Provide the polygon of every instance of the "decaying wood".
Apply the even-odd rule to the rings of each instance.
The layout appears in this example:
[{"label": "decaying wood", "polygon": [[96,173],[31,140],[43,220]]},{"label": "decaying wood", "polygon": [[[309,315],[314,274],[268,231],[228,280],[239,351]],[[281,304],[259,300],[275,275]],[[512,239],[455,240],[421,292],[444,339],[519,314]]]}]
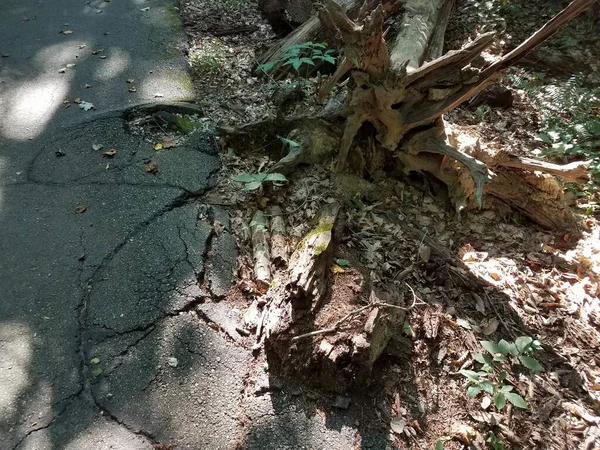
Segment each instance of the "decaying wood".
[{"label": "decaying wood", "polygon": [[[326,31],[316,14],[283,40],[272,47],[262,55],[259,64],[274,64],[269,73],[274,79],[281,79],[285,77],[290,66],[282,66],[286,62],[282,60],[285,49],[308,42],[322,42]],[[386,17],[389,17],[402,6],[402,1],[398,0],[339,0],[340,5],[350,18],[362,18],[366,13],[382,2]]]},{"label": "decaying wood", "polygon": [[415,70],[423,63],[431,45],[440,45],[433,38],[436,30],[443,35],[445,28],[439,21],[445,13],[449,15],[448,9],[452,8],[453,0],[407,0],[405,7],[406,11],[402,18],[398,33],[390,46],[390,56],[393,70],[400,73],[406,61],[408,61],[407,71]]},{"label": "decaying wood", "polygon": [[[451,52],[428,63],[421,65],[439,21],[444,22],[443,16],[450,6],[443,0],[415,0],[407,2],[409,13],[405,14],[405,26],[388,51],[385,43],[381,8],[376,8],[363,21],[352,21],[334,0],[325,0],[318,14],[325,27],[335,32],[342,40],[347,62],[340,70],[350,70],[350,84],[345,116],[346,122],[339,149],[337,171],[345,170],[347,158],[355,136],[365,122],[371,123],[377,131],[377,139],[383,147],[393,151],[406,170],[428,172],[448,185],[452,199],[457,207],[468,206],[473,196],[476,205],[481,206],[484,186],[489,183],[501,183],[502,176],[493,181],[484,163],[448,145],[438,134],[443,134],[443,126],[439,119],[444,113],[460,104],[490,84],[505,70],[591,5],[596,0],[576,0],[513,51],[482,69],[469,65],[492,42],[493,34],[484,34],[460,50]],[[585,164],[572,168],[557,168],[534,162],[509,158],[503,165],[538,171],[543,167],[549,172],[580,180],[586,179]],[[465,177],[462,170],[447,159],[458,161],[470,174],[472,182]],[[489,192],[500,198],[502,189],[498,186],[491,186]],[[544,191],[532,177],[528,179],[535,184],[529,191]],[[415,134],[410,131],[419,128],[430,128]],[[550,223],[546,220],[540,219],[544,227]],[[534,210],[527,210],[527,215],[534,216]],[[469,186],[473,181],[475,186],[474,193]],[[516,205],[522,211],[524,205]]]},{"label": "decaying wood", "polygon": [[310,312],[317,308],[326,291],[326,279],[328,267],[332,257],[333,243],[333,232],[338,219],[340,206],[336,203],[331,203],[322,208],[318,215],[316,226],[302,239],[289,259],[288,269],[283,278],[275,281],[272,288],[266,293],[265,320],[265,327],[262,338],[275,339],[291,327],[298,316]]},{"label": "decaying wood", "polygon": [[250,224],[254,263],[254,273],[256,282],[265,290],[271,283],[270,261],[268,239],[269,235],[266,218],[261,211],[257,211],[254,215]]},{"label": "decaying wood", "polygon": [[520,169],[531,171],[537,171],[554,175],[569,183],[584,184],[589,181],[589,167],[592,161],[577,161],[563,165],[556,164],[544,161],[537,160],[530,158],[507,154],[502,154],[495,157],[492,165]]},{"label": "decaying wood", "polygon": [[286,229],[284,220],[282,214],[281,207],[275,206],[270,209],[271,222],[270,220],[271,230],[271,259],[275,267],[285,267],[288,261],[286,234]]}]

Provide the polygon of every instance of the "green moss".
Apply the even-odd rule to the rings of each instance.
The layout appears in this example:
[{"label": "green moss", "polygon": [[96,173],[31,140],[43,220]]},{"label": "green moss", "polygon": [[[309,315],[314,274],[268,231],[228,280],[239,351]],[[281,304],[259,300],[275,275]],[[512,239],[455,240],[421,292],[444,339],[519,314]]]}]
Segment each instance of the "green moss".
[{"label": "green moss", "polygon": [[[316,235],[328,232],[331,232],[333,226],[332,223],[325,221],[320,221],[318,225],[301,240],[296,248],[300,251],[304,250],[309,239]],[[318,255],[327,249],[327,245],[322,244],[314,248],[314,254]]]},{"label": "green moss", "polygon": [[327,245],[323,244],[320,245],[314,248],[313,253],[316,256],[320,255],[322,253],[327,249]]},{"label": "green moss", "polygon": [[164,24],[172,30],[178,32],[183,30],[183,23],[179,12],[172,3],[169,1],[165,3],[162,15]]}]

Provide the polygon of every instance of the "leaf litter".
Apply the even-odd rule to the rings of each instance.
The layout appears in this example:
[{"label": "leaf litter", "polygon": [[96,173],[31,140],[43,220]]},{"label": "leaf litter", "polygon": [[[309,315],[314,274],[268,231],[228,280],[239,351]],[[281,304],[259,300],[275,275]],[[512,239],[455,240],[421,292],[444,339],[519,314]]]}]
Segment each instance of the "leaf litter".
[{"label": "leaf litter", "polygon": [[[393,430],[395,443],[402,448],[435,448],[441,439],[448,448],[457,448],[451,440],[483,446],[483,430],[494,428],[508,445],[524,448],[579,448],[600,419],[588,401],[600,402],[600,304],[600,226],[595,218],[589,218],[579,240],[537,229],[514,212],[495,210],[468,212],[459,218],[426,190],[399,180],[379,181],[375,197],[357,189],[345,213],[346,230],[335,258],[351,262],[352,269],[339,263],[330,266],[333,278],[356,277],[355,266],[374,287],[411,285],[426,305],[411,311],[402,329],[409,345],[406,356],[386,359],[378,376],[382,389],[365,403],[355,402],[351,407],[361,412],[361,429],[371,426]],[[253,71],[262,43],[274,36],[255,9],[241,6],[227,14],[220,13],[219,4],[205,0],[185,0],[181,6],[191,41],[189,58],[217,45],[223,55],[218,76],[197,76],[197,87],[212,128],[275,118],[277,83],[263,82]],[[283,186],[268,185],[261,194],[245,191],[232,179],[244,173],[266,173],[277,161],[258,145],[252,148],[236,148],[223,141],[221,147],[222,168],[216,188],[204,195],[204,200],[228,209],[239,246],[238,283],[227,299],[245,311],[262,292],[253,282],[252,253],[246,228],[255,210],[280,205],[288,233],[289,249],[293,249],[310,229],[310,222],[323,204],[347,196],[326,167],[299,166]],[[529,410],[514,409],[508,414],[495,412],[491,398],[470,399],[457,372],[462,368],[474,367],[474,356],[481,351],[480,339],[512,341],[525,334],[540,339],[546,348],[540,359],[547,370],[529,378],[518,372],[510,374],[515,394],[528,401]],[[514,110],[494,110],[482,123],[468,107],[454,110],[447,115],[456,134],[480,140],[483,145],[500,149],[532,148],[531,128],[537,117],[522,97]],[[452,48],[458,48],[478,26],[458,31],[459,22],[475,21],[464,11],[450,22]],[[218,37],[210,35],[215,29],[242,25],[258,25],[256,33]],[[315,104],[301,99],[287,114],[316,111]],[[349,278],[344,286],[360,296],[366,285]],[[307,85],[303,94],[307,99],[315,92]],[[334,281],[333,291],[341,287]]]}]

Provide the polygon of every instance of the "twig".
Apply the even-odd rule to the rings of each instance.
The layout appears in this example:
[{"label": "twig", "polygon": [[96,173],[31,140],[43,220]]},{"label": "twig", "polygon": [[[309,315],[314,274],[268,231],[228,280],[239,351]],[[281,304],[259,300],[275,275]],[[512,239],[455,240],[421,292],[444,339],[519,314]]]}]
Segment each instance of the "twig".
[{"label": "twig", "polygon": [[406,283],[406,284],[413,294],[413,302],[409,307],[405,307],[377,301],[364,306],[350,312],[339,320],[331,327],[314,331],[293,337],[291,341],[293,342],[310,337],[336,332],[343,323],[358,314],[366,310],[376,307],[382,307],[396,309],[405,311],[409,311],[417,305],[417,300],[418,298],[412,287]]}]

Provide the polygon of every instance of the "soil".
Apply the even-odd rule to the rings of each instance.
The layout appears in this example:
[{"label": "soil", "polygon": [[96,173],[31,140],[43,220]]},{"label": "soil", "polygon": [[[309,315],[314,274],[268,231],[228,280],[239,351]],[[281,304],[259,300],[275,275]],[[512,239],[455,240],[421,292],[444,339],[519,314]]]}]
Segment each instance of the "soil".
[{"label": "soil", "polygon": [[[560,233],[543,231],[507,207],[458,214],[451,210],[446,194],[428,179],[384,179],[377,182],[342,182],[331,174],[331,161],[298,167],[285,183],[266,183],[250,192],[232,178],[242,173],[263,173],[285,153],[285,145],[267,129],[267,142],[258,139],[232,143],[221,140],[223,168],[216,188],[205,196],[206,201],[228,207],[239,246],[238,283],[227,300],[241,310],[265,293],[253,283],[252,250],[245,227],[256,210],[278,205],[283,211],[292,251],[311,226],[311,221],[323,203],[339,200],[344,203],[345,230],[333,257],[347,260],[350,266],[331,265],[327,300],[315,319],[315,329],[326,328],[368,300],[370,291],[396,290],[410,301],[414,293],[417,303],[408,314],[392,352],[378,361],[370,385],[349,394],[360,430],[373,427],[390,430],[390,440],[399,448],[435,448],[439,440],[445,449],[459,449],[471,442],[477,448],[599,449],[600,399],[600,227],[590,205],[598,204],[597,186],[573,193],[572,204],[581,213],[580,230]],[[190,41],[189,57],[201,105],[208,119],[201,119],[204,128],[232,127],[300,112],[307,114],[320,109],[314,100],[315,79],[301,82],[298,96],[283,108],[277,94],[299,81],[292,76],[280,82],[257,74],[255,65],[260,53],[278,40],[260,13],[256,1],[182,0],[181,7]],[[530,79],[543,69],[547,74],[544,83],[556,85],[565,81],[564,67],[528,67],[513,67],[501,82],[513,95],[512,107],[481,110],[465,105],[445,115],[448,129],[456,134],[478,139],[482,147],[541,158],[543,147],[536,137],[540,127],[540,108],[519,85],[519,79]],[[489,56],[508,52],[562,7],[561,2],[538,0],[529,3],[459,0],[446,34],[446,50],[458,48],[481,31],[503,29]],[[521,366],[505,365],[509,385],[530,404],[525,410],[510,405],[500,411],[481,404],[484,396],[468,397],[466,379],[459,371],[480,368],[473,356],[483,351],[480,340],[510,340],[527,335],[540,340],[544,348],[534,354],[545,370],[532,374]],[[593,86],[600,82],[600,33],[591,33],[595,20],[594,11],[565,28],[545,49],[575,62],[574,69],[581,69],[586,82]],[[304,401],[324,407],[336,403],[337,394],[306,389]],[[364,325],[367,312],[349,321],[339,335],[331,335],[331,341]],[[162,142],[168,137],[152,122],[137,125],[159,135],[152,142]],[[484,442],[492,431],[506,447],[492,447]],[[259,354],[256,366],[264,367],[264,355]],[[216,37],[226,29],[235,33]]]}]

